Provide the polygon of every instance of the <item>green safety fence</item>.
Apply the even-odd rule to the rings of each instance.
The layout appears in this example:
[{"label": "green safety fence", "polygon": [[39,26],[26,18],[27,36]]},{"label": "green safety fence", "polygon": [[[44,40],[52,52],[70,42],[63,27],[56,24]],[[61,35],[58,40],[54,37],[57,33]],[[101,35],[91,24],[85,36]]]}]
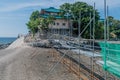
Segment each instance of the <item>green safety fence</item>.
[{"label": "green safety fence", "polygon": [[115,75],[120,78],[120,44],[105,42],[100,42],[99,45],[100,43],[101,50],[102,58],[104,62],[103,66],[104,70],[105,70]]}]

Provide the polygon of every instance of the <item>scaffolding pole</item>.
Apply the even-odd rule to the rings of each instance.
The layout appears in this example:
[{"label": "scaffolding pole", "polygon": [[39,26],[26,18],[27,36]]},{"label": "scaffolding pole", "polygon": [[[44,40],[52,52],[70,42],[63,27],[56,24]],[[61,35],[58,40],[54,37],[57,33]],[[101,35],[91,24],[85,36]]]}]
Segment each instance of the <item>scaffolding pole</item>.
[{"label": "scaffolding pole", "polygon": [[[79,31],[78,29],[78,34],[82,33],[81,32],[81,10],[79,13],[78,25],[79,25],[78,27]],[[79,62],[80,64],[80,53],[81,55],[80,50],[80,42],[81,38],[80,40],[81,36],[78,36],[79,40]],[[78,66],[79,71],[78,69],[79,73],[79,76],[81,76],[80,71],[81,73],[80,66],[79,64]],[[81,78],[79,79],[81,80]]]},{"label": "scaffolding pole", "polygon": [[107,38],[108,42],[109,40],[110,36],[109,38],[110,33],[109,24],[109,7],[107,5]]},{"label": "scaffolding pole", "polygon": [[[91,39],[92,35],[92,31],[91,24],[90,22],[90,46],[93,46],[92,45],[91,41],[92,37]],[[92,73],[92,64],[91,67],[91,71],[90,74],[91,72],[90,76]],[[91,12],[90,15],[90,21],[92,17],[91,16]],[[91,64],[92,62],[92,56],[90,62]],[[90,80],[92,80],[92,77],[90,77]],[[92,47],[90,47],[90,48],[91,48]]]},{"label": "scaffolding pole", "polygon": [[93,51],[92,61],[91,66],[92,64],[92,80],[94,80],[93,71],[94,73],[94,54],[95,48],[94,49],[95,38],[95,4],[94,2],[94,6],[93,19],[93,34],[92,32],[93,40],[93,45],[92,43],[93,47],[92,53]]},{"label": "scaffolding pole", "polygon": [[[107,37],[107,30],[106,26],[107,28],[106,21],[107,17],[106,19],[107,15],[106,14],[106,0],[104,0],[104,19],[105,17],[104,22],[104,38],[105,46],[104,44],[105,48],[105,51],[104,56],[105,54],[104,59],[104,67],[106,71],[106,49]],[[107,75],[106,74],[107,74],[105,70],[105,79],[106,80],[107,80]]]}]

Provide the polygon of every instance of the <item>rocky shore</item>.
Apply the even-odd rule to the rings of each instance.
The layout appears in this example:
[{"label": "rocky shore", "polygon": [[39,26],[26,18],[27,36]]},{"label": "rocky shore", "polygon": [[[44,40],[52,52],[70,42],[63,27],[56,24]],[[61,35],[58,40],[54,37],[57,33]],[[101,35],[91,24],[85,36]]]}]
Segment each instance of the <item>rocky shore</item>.
[{"label": "rocky shore", "polygon": [[6,43],[8,44],[0,44],[0,49],[4,49],[8,47],[11,43]]}]

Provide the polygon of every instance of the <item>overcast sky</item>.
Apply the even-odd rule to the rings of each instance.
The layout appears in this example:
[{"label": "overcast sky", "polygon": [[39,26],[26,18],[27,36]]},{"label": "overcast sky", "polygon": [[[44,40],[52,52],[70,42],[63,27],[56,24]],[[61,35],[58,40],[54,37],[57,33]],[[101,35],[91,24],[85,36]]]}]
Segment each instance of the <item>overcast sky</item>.
[{"label": "overcast sky", "polygon": [[[102,19],[104,15],[103,14],[103,4],[104,0],[1,0],[0,3],[0,37],[9,37],[18,36],[16,35],[23,33],[21,34],[26,34],[28,30],[27,31],[27,26],[25,25],[29,19],[30,14],[35,10],[40,10],[41,8],[54,7],[59,8],[60,5],[66,2],[73,3],[77,1],[81,1],[86,2],[91,5],[93,5],[95,1],[96,5],[96,10],[97,8],[100,13]],[[120,19],[120,0],[107,0],[107,3],[109,7],[109,15],[110,15],[116,18],[116,19]]]}]

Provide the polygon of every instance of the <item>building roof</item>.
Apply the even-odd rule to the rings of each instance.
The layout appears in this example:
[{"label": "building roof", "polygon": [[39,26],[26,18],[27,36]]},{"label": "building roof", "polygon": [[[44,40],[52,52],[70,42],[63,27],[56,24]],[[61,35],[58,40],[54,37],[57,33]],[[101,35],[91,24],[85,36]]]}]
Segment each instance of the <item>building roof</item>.
[{"label": "building roof", "polygon": [[50,8],[41,9],[47,12],[49,12],[58,13],[62,11],[59,9],[57,9],[53,7],[48,7]]},{"label": "building roof", "polygon": [[[57,15],[52,15],[54,18],[58,19],[62,19],[62,17]],[[44,14],[43,15],[39,15],[44,18],[48,18],[50,15]]]},{"label": "building roof", "polygon": [[[51,13],[58,13],[62,12],[62,10],[54,8],[55,7],[48,7],[50,8],[40,9],[43,10],[46,12]],[[65,14],[64,17],[59,15],[52,15],[54,17],[54,18],[59,19],[64,19],[62,18],[67,19],[67,15],[69,17],[71,16],[69,14]],[[45,14],[47,13],[43,14],[40,14],[40,16],[44,18],[49,18],[47,17],[51,16],[50,14]]]}]

